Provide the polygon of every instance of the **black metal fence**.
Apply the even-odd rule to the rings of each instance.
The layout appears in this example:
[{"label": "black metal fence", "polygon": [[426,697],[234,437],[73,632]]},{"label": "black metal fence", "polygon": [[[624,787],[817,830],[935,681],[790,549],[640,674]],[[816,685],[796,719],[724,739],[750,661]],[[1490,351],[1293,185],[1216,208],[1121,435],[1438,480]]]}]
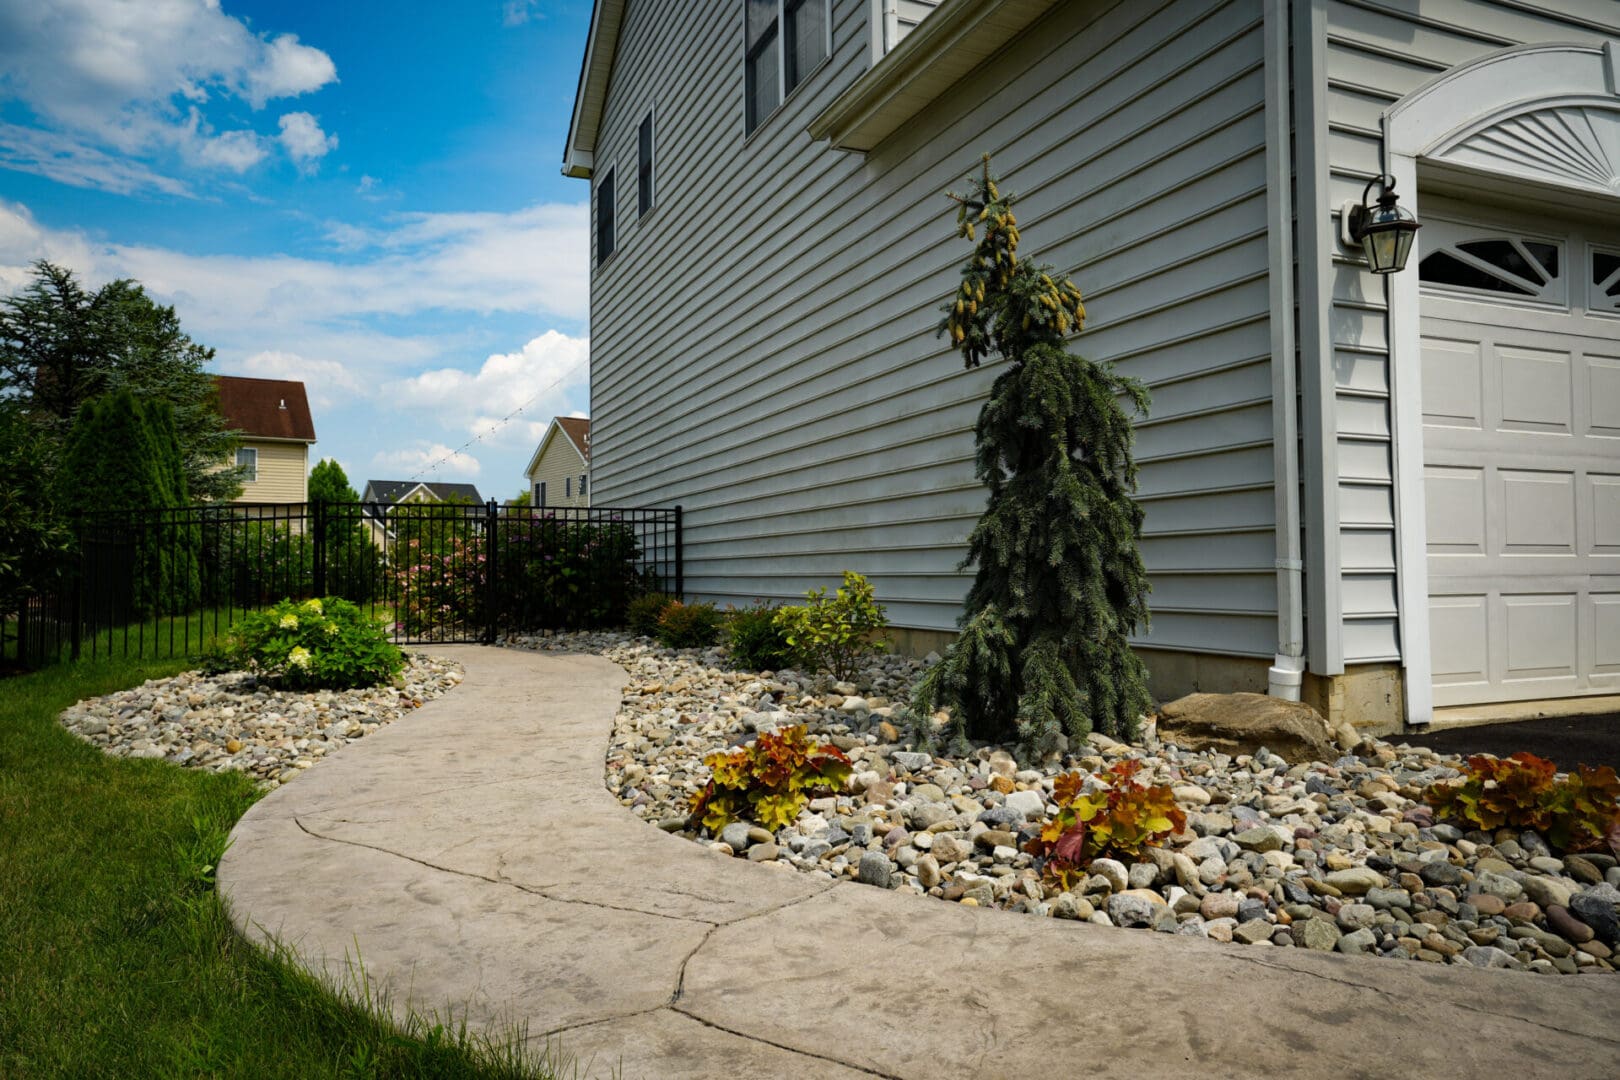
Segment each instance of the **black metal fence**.
[{"label": "black metal fence", "polygon": [[191,657],[207,651],[246,613],[284,600],[337,595],[388,622],[400,643],[492,642],[502,633],[622,626],[628,601],[644,591],[684,594],[681,508],[514,508],[490,504],[241,504],[85,514],[76,524],[77,543],[57,589],[33,596],[22,610],[0,618],[0,655],[25,668],[89,656]]}]

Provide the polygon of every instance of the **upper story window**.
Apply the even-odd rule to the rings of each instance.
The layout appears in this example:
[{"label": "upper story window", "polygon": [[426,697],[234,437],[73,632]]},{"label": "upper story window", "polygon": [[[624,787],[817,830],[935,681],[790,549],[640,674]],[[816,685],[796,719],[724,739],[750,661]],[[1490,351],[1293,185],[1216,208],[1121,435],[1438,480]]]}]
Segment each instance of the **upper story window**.
[{"label": "upper story window", "polygon": [[244,482],[257,482],[257,472],[258,450],[254,448],[239,448],[236,452],[236,465],[244,470],[243,478]]},{"label": "upper story window", "polygon": [[565,497],[571,498],[573,494],[572,489],[572,476],[568,477],[565,477]]},{"label": "upper story window", "polygon": [[614,171],[610,168],[604,174],[597,188],[597,239],[596,261],[599,265],[612,255],[615,245],[615,218]]},{"label": "upper story window", "polygon": [[646,214],[654,205],[654,174],[653,117],[650,112],[639,125],[638,134],[638,216]]},{"label": "upper story window", "polygon": [[751,133],[830,53],[829,0],[745,0],[746,130]]},{"label": "upper story window", "polygon": [[585,497],[587,493],[587,474],[582,473],[579,477],[579,482],[578,489],[580,497]]}]

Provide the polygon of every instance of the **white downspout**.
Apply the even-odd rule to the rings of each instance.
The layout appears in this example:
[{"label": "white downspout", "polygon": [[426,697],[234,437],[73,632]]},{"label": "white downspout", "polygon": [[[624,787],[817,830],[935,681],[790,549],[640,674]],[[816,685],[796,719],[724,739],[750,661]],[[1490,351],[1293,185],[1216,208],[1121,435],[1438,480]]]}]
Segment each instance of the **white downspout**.
[{"label": "white downspout", "polygon": [[1268,241],[1272,378],[1277,619],[1277,652],[1268,673],[1268,695],[1291,701],[1300,701],[1305,668],[1301,536],[1297,362],[1295,311],[1292,176],[1292,134],[1288,0],[1265,0],[1264,8]]}]

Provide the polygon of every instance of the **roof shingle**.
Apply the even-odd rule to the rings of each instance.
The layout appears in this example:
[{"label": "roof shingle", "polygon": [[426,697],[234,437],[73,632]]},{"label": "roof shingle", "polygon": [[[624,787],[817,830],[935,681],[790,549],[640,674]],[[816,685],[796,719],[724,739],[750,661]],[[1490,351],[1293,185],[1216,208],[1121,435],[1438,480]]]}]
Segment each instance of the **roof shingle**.
[{"label": "roof shingle", "polygon": [[311,443],[317,440],[303,382],[217,375],[215,379],[219,397],[219,407],[229,429],[241,431],[250,438],[290,440]]}]

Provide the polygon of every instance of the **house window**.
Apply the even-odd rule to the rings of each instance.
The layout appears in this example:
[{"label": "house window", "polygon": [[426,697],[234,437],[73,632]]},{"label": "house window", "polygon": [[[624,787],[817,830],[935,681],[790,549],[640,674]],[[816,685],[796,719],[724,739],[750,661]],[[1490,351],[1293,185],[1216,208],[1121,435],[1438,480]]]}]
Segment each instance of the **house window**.
[{"label": "house window", "polygon": [[565,497],[572,497],[572,477],[565,477]]},{"label": "house window", "polygon": [[536,486],[537,496],[537,506],[543,508],[547,506],[547,482],[541,482]]},{"label": "house window", "polygon": [[598,186],[597,193],[598,206],[597,215],[597,246],[596,261],[599,266],[613,254],[615,242],[615,219],[614,174],[610,168],[604,175]]},{"label": "house window", "polygon": [[743,0],[745,8],[746,130],[750,133],[828,56],[830,29],[828,0]]},{"label": "house window", "polygon": [[239,448],[236,453],[236,465],[244,470],[243,477],[244,482],[257,482],[257,472],[258,450],[254,448]]},{"label": "house window", "polygon": [[1563,249],[1559,242],[1524,236],[1484,233],[1435,220],[1435,228],[1419,264],[1419,280],[1426,285],[1563,304],[1565,295]]},{"label": "house window", "polygon": [[578,488],[580,497],[585,497],[587,492],[587,474],[581,473],[579,479],[579,483]]},{"label": "house window", "polygon": [[653,122],[653,116],[649,113],[640,124],[638,134],[638,215],[644,215],[653,207],[654,197]]}]

